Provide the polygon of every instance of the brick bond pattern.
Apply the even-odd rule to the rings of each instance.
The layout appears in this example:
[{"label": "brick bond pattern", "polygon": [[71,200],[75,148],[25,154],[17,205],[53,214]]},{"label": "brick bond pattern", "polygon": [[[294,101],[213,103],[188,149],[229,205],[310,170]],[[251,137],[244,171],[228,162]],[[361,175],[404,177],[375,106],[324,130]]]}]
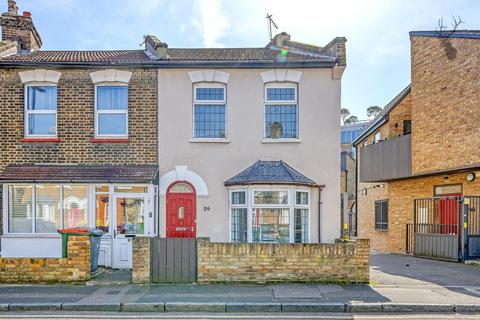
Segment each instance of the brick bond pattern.
[{"label": "brick bond pattern", "polygon": [[369,282],[369,240],[360,239],[355,242],[328,244],[274,244],[258,243],[254,244],[218,243],[212,243],[208,239],[200,238],[197,245],[198,261],[198,282],[203,283],[264,282],[352,282],[365,283]]},{"label": "brick bond pattern", "polygon": [[26,283],[30,284],[66,282],[78,283],[82,283],[90,279],[90,241],[88,236],[74,236],[69,239],[68,246],[68,258],[0,258],[0,283]]},{"label": "brick bond pattern", "polygon": [[132,283],[150,283],[151,274],[150,263],[151,265],[150,244],[150,238],[146,237],[136,237],[133,242],[133,251],[132,258],[133,262],[132,275]]},{"label": "brick bond pattern", "polygon": [[1,120],[0,125],[0,152],[2,156],[0,162],[0,171],[8,164],[60,163],[72,164],[157,164],[157,79],[155,70],[141,69],[129,69],[133,74],[129,84],[129,143],[93,143],[89,140],[94,137],[94,85],[91,80],[90,73],[99,69],[58,69],[62,74],[58,83],[57,127],[59,143],[43,143],[21,142],[24,137],[24,88],[17,73],[25,69],[1,69],[0,74],[0,114]]},{"label": "brick bond pattern", "polygon": [[[404,252],[405,244],[405,235],[402,239],[401,230],[405,229],[404,218],[397,216],[395,209],[390,203],[389,208],[389,228],[387,231],[383,230],[375,230],[375,201],[389,199],[389,183],[363,183],[358,180],[358,210],[357,233],[360,238],[370,238],[372,250],[373,249],[385,252]],[[393,139],[398,136],[403,132],[403,119],[411,119],[411,110],[412,106],[410,93],[393,109],[389,115],[389,120],[380,129],[382,139]],[[375,132],[365,138],[369,143],[373,143]],[[361,190],[367,189],[366,195]]]},{"label": "brick bond pattern", "polygon": [[[480,50],[480,40],[451,38],[447,40],[438,38],[414,36],[411,41],[412,51],[412,92],[390,113],[388,122],[380,128],[383,137],[393,137],[401,133],[400,126],[403,119],[412,119],[412,170],[414,174],[424,172],[460,167],[480,162],[479,152],[480,142],[476,137],[480,135],[480,115],[477,111],[480,98],[478,86],[480,79],[480,66],[475,58]],[[380,251],[404,253],[406,242],[406,223],[413,223],[413,211],[414,199],[434,196],[434,185],[463,184],[463,195],[480,195],[480,181],[467,182],[463,173],[399,180],[386,183],[384,188],[371,189],[374,184],[359,183],[358,192],[358,236],[364,238],[370,238],[372,248]],[[387,231],[374,231],[374,201],[383,199],[389,199],[389,227]],[[456,51],[456,57],[450,61],[445,52],[449,42]],[[369,187],[367,195],[362,194],[361,189]],[[374,139],[373,134],[366,138],[370,143]]]},{"label": "brick bond pattern", "polygon": [[[480,125],[480,114],[478,110],[480,99],[480,62],[478,56],[480,49],[480,40],[455,38],[445,39],[426,37],[412,37],[411,43],[412,47],[412,117],[413,132],[412,139],[412,173],[429,172],[437,170],[461,167],[470,164],[480,164]],[[446,53],[450,45],[456,52],[456,57],[450,61]]]}]

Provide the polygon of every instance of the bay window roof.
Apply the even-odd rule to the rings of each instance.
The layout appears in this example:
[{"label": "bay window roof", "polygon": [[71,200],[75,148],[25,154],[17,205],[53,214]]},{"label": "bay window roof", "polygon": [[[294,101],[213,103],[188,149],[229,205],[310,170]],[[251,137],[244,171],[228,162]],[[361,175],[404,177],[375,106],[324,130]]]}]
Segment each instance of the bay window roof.
[{"label": "bay window roof", "polygon": [[254,164],[233,177],[224,182],[225,186],[242,185],[267,184],[299,185],[308,186],[317,186],[316,182],[297,171],[283,161],[266,161],[258,160]]},{"label": "bay window roof", "polygon": [[94,183],[97,182],[102,183],[106,182],[129,183],[149,183],[158,179],[158,165],[154,164],[150,165],[61,165],[54,164],[50,165],[42,165],[23,164],[21,165],[8,165],[0,175],[0,182],[90,182]]}]

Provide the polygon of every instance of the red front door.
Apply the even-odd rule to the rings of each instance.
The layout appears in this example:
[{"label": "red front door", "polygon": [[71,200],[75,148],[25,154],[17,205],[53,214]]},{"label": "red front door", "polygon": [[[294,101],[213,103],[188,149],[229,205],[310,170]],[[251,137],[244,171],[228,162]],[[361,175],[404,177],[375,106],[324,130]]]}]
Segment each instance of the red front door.
[{"label": "red front door", "polygon": [[196,195],[192,186],[185,182],[177,182],[170,186],[167,192],[167,215],[166,219],[167,227],[167,237],[172,238],[196,238]]},{"label": "red front door", "polygon": [[459,204],[458,206],[459,197],[461,197],[461,194],[450,194],[446,195],[442,195],[440,201],[440,208],[439,223],[441,228],[440,233],[447,234],[457,234],[457,228],[459,212]]}]

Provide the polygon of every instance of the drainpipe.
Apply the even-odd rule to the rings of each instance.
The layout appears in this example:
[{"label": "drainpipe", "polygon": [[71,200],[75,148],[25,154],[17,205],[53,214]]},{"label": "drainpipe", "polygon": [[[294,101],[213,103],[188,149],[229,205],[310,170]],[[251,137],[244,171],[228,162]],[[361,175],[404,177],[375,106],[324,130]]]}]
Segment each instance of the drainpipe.
[{"label": "drainpipe", "polygon": [[355,156],[356,154],[355,161],[355,207],[355,232],[354,236],[357,237],[358,231],[358,159],[359,155],[358,150],[359,152],[357,145],[355,145],[355,151],[356,149]]},{"label": "drainpipe", "polygon": [[318,186],[319,193],[318,196],[318,243],[321,243],[321,203],[322,205],[321,197],[322,191],[325,186],[323,185],[322,185]]}]

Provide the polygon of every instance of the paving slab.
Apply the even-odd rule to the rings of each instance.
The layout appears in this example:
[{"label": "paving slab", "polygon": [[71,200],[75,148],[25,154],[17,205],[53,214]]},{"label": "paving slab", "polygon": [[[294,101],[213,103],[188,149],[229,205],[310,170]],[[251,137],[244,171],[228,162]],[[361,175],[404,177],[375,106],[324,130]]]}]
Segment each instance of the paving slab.
[{"label": "paving slab", "polygon": [[273,297],[276,299],[316,299],[324,297],[320,291],[317,286],[311,285],[292,284],[290,285],[277,285],[273,286]]}]

